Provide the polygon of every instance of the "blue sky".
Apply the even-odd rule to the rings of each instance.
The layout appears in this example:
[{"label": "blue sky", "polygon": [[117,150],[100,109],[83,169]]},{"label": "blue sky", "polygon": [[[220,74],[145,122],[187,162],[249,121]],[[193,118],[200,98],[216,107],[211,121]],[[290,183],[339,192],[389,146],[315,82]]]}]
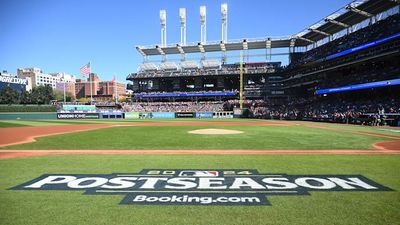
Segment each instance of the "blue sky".
[{"label": "blue sky", "polygon": [[187,9],[187,42],[198,42],[200,37],[199,7],[204,4],[207,8],[207,40],[221,40],[220,9],[221,3],[228,3],[228,39],[234,39],[289,35],[300,31],[352,1],[349,0],[224,0],[149,0],[145,1],[121,0],[0,0],[0,70],[7,70],[11,73],[16,74],[16,68],[27,67],[38,67],[47,72],[66,72],[80,77],[79,68],[90,60],[92,64],[92,71],[98,73],[102,80],[111,80],[115,73],[119,81],[125,81],[126,74],[136,71],[143,58],[135,49],[134,45],[151,45],[160,43],[159,9],[167,10],[167,43],[178,43],[180,39],[179,17],[178,13],[180,6]]}]

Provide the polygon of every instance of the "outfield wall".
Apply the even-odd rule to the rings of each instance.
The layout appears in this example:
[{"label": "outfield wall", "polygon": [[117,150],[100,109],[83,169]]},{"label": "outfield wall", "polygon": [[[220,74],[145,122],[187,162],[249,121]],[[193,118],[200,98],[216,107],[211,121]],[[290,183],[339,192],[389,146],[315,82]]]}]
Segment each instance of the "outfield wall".
[{"label": "outfield wall", "polygon": [[127,119],[139,119],[137,118],[144,119],[149,118],[164,119],[185,118],[233,118],[233,112],[229,111],[225,111],[227,112],[128,112],[124,113],[124,118]]},{"label": "outfield wall", "polygon": [[162,119],[187,118],[233,118],[233,112],[229,111],[221,112],[126,112],[112,111],[108,112],[78,111],[60,111],[56,114],[58,119],[123,119],[121,118],[128,119],[145,119],[149,118]]},{"label": "outfield wall", "polygon": [[57,113],[36,112],[28,113],[0,113],[0,120],[27,119],[143,119],[147,118],[164,119],[168,118],[172,119],[177,118],[233,118],[233,112],[168,112],[124,112],[108,112],[74,111],[61,111]]},{"label": "outfield wall", "polygon": [[0,113],[0,120],[7,120],[24,119],[57,119],[57,114],[55,113],[51,113],[39,112],[37,113]]}]

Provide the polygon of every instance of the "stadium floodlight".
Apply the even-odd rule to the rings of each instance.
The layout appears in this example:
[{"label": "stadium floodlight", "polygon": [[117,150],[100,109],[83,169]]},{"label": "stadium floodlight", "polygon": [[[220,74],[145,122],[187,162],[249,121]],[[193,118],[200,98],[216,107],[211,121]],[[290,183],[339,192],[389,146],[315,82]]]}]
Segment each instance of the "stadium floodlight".
[{"label": "stadium floodlight", "polygon": [[167,32],[166,27],[167,29],[166,24],[166,10],[160,10],[160,17],[161,33],[161,44],[164,48],[167,44]]},{"label": "stadium floodlight", "polygon": [[227,30],[228,14],[228,7],[227,3],[223,3],[222,5],[221,3],[221,10],[222,26],[222,38],[221,40],[226,43],[228,39],[227,36]]},{"label": "stadium floodlight", "polygon": [[205,44],[206,42],[206,6],[200,6],[200,16],[201,32],[201,37],[200,42]]},{"label": "stadium floodlight", "polygon": [[181,27],[181,42],[180,44],[184,46],[186,45],[186,9],[184,8],[180,8],[179,11],[179,15]]},{"label": "stadium floodlight", "polygon": [[200,16],[201,22],[205,22],[206,20],[206,6],[200,6]]}]

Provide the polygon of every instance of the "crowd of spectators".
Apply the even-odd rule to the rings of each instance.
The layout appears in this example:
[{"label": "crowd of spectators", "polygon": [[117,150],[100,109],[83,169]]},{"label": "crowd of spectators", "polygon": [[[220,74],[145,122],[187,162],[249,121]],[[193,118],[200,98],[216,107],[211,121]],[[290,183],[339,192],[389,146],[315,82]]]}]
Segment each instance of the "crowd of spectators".
[{"label": "crowd of spectators", "polygon": [[[386,98],[384,97],[372,99],[356,100],[334,99],[326,99],[319,97],[314,97],[312,98],[299,98],[278,103],[261,100],[244,100],[243,107],[249,109],[249,117],[270,119],[293,120],[302,120],[319,121],[345,123],[352,123],[370,125],[384,124],[384,115],[391,115],[395,114],[400,115],[400,100],[395,98]],[[232,110],[239,107],[239,100],[229,100],[225,106],[227,108]]]},{"label": "crowd of spectators", "polygon": [[315,90],[327,88],[331,88],[349,85],[360,84],[379,81],[394,79],[399,79],[400,68],[398,65],[400,61],[399,59],[393,58],[394,59],[371,61],[367,61],[359,64],[355,66],[351,66],[340,68],[311,75],[312,76],[304,76],[294,79],[286,80],[285,83],[287,88],[301,84],[310,84],[315,83],[314,87]]},{"label": "crowd of spectators", "polygon": [[267,118],[281,119],[302,120],[322,121],[331,122],[345,123],[368,124],[372,125],[378,118],[383,122],[383,118],[379,118],[384,114],[400,114],[400,100],[393,98],[383,98],[359,100],[354,101],[342,99],[328,100],[324,100],[320,98],[315,98],[305,99],[302,98],[290,101],[286,104],[276,105],[271,105],[266,107],[264,117]]},{"label": "crowd of spectators", "polygon": [[308,51],[303,54],[294,61],[292,63],[291,67],[293,67],[311,62],[323,60],[326,57],[332,54],[343,51],[347,49],[385,37],[396,33],[400,31],[400,14],[397,13],[366,27],[327,43],[316,48]]},{"label": "crowd of spectators", "polygon": [[123,105],[124,112],[183,112],[220,112],[224,111],[224,102],[218,101],[209,101],[205,102],[137,102]]},{"label": "crowd of spectators", "polygon": [[337,70],[333,73],[331,79],[323,79],[323,82],[318,82],[317,89],[337,87],[348,85],[358,84],[394,79],[399,78],[400,67],[391,63],[387,61],[381,61],[379,62],[372,62],[366,63],[357,67],[352,67],[341,70]]},{"label": "crowd of spectators", "polygon": [[[219,75],[240,74],[240,69],[239,64],[226,64],[218,68],[194,68],[182,70],[177,70],[173,71],[169,70],[162,70],[142,71],[132,74],[132,78],[145,78],[168,77],[175,77],[198,76],[210,76]],[[248,74],[275,73],[280,67],[280,63],[259,63],[257,64],[243,64],[243,73]]]}]

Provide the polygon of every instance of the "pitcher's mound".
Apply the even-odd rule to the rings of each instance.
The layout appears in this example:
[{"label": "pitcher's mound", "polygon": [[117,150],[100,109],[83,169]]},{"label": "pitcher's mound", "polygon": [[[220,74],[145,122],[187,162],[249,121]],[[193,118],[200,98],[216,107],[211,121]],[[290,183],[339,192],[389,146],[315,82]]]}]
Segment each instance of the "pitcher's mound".
[{"label": "pitcher's mound", "polygon": [[197,134],[217,135],[226,134],[239,134],[244,132],[236,130],[218,129],[199,129],[197,130],[193,130],[188,132],[188,133]]}]

